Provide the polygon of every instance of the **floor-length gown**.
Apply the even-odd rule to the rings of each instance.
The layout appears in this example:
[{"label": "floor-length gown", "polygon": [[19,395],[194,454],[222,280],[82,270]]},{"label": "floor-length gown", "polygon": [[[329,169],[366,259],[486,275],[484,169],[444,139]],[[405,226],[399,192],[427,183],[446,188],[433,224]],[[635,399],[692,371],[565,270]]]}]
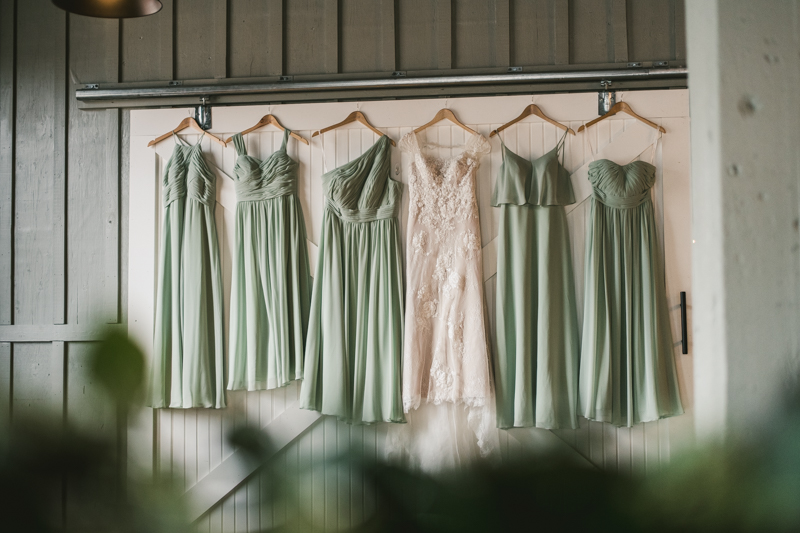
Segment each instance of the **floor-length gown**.
[{"label": "floor-length gown", "polygon": [[390,428],[387,445],[387,454],[422,470],[435,471],[461,466],[496,449],[497,432],[495,428],[490,356],[483,293],[482,254],[475,176],[481,157],[491,151],[488,141],[481,135],[470,136],[459,155],[445,159],[426,155],[423,150],[433,144],[422,144],[413,131],[401,140],[400,147],[413,157],[409,172],[409,209],[407,235],[407,297],[403,371],[403,404],[409,423],[403,428]]},{"label": "floor-length gown", "polygon": [[580,376],[580,414],[589,419],[627,426],[683,413],[679,390],[667,304],[664,273],[651,197],[651,189],[655,182],[656,170],[652,163],[637,160],[623,165],[602,158],[589,164],[589,179],[593,187],[590,220],[586,238],[584,316]]},{"label": "floor-length gown", "polygon": [[162,193],[164,210],[160,249],[153,354],[148,405],[159,408],[225,407],[223,303],[219,251],[214,212],[216,201],[215,176],[204,160],[200,143],[186,147],[176,136],[174,150],[164,172]]},{"label": "floor-length gown", "polygon": [[237,155],[234,171],[237,200],[232,271],[230,312],[229,390],[260,390],[280,387],[303,377],[303,360],[311,293],[311,279],[309,271],[305,224],[302,208],[297,193],[297,163],[287,154],[286,147],[289,130],[285,130],[281,147],[262,161],[248,155],[242,134],[233,135],[233,140]]},{"label": "floor-length gown", "polygon": [[564,148],[566,133],[551,151],[532,161],[522,158],[502,144],[503,160],[495,185],[492,204],[501,209],[498,236],[497,298],[496,306],[497,342],[494,364],[498,427],[577,428],[578,374],[580,340],[567,219],[564,206],[576,203],[569,173],[558,159]]},{"label": "floor-length gown", "polygon": [[382,136],[374,145],[356,159],[323,175],[322,179],[326,205],[324,211],[318,263],[315,275],[305,356],[304,379],[301,390],[300,407],[335,416],[348,423],[405,422],[400,392],[403,331],[403,278],[397,216],[403,185],[390,178],[390,145],[388,137]]}]

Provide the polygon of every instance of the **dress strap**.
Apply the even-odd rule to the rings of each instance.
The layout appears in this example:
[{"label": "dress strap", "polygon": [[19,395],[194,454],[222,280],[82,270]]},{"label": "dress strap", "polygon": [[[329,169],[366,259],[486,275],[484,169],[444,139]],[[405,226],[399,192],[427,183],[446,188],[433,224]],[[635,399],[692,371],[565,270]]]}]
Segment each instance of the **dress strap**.
[{"label": "dress strap", "polygon": [[202,141],[206,132],[204,131],[203,131],[200,136],[195,146],[199,145]]},{"label": "dress strap", "polygon": [[234,144],[235,150],[238,155],[247,155],[246,147],[241,133],[237,133],[232,137]]},{"label": "dress strap", "polygon": [[[588,129],[586,128],[584,129],[585,133],[584,136],[586,139],[589,145],[590,150],[592,157],[592,161],[596,160],[595,159],[595,153],[594,149],[592,145],[590,136],[588,133]],[[585,122],[584,125],[585,127]]]},{"label": "dress strap", "polygon": [[327,172],[327,166],[325,154],[325,149],[324,134],[320,134],[320,138],[321,142],[322,150],[321,150],[323,162],[323,169],[326,174]]},{"label": "dress strap", "polygon": [[559,141],[557,145],[557,151],[560,151],[561,157],[561,163],[562,167],[564,166],[565,150],[565,142],[569,129],[566,129],[564,133]]},{"label": "dress strap", "polygon": [[284,132],[282,144],[281,149],[281,151],[286,151],[287,141],[289,136],[291,132],[288,128],[284,128]]},{"label": "dress strap", "polygon": [[658,147],[658,144],[662,136],[662,134],[660,130],[659,131],[658,135],[652,146],[651,158],[650,165],[654,164],[655,155],[657,151]]}]

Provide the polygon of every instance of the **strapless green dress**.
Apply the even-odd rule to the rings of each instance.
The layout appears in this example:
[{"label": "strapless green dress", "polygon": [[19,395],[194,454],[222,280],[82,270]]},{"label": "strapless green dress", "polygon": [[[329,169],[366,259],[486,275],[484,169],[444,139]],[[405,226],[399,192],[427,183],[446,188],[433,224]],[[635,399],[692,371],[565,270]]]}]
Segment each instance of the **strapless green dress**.
[{"label": "strapless green dress", "polygon": [[580,414],[589,419],[627,426],[683,413],[679,390],[666,297],[664,269],[657,238],[657,231],[650,191],[655,182],[656,168],[648,162],[635,161],[623,166],[603,158],[590,164],[589,179],[593,187],[590,219],[586,237],[585,274],[585,301],[580,376]]}]

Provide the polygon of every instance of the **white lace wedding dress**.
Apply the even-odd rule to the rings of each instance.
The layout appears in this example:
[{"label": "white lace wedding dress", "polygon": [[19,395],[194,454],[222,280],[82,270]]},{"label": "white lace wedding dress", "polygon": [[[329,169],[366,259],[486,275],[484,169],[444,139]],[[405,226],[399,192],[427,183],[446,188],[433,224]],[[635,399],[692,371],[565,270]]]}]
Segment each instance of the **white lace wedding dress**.
[{"label": "white lace wedding dress", "polygon": [[480,456],[491,456],[498,446],[486,319],[484,309],[481,242],[475,178],[480,158],[492,150],[486,138],[480,135],[469,136],[460,154],[445,159],[425,154],[427,148],[450,148],[422,142],[413,131],[401,140],[400,149],[412,156],[409,172],[409,214],[407,230],[407,284],[403,368],[403,404],[408,423],[404,426],[391,427],[387,436],[387,457],[410,466],[433,472],[461,466]]}]

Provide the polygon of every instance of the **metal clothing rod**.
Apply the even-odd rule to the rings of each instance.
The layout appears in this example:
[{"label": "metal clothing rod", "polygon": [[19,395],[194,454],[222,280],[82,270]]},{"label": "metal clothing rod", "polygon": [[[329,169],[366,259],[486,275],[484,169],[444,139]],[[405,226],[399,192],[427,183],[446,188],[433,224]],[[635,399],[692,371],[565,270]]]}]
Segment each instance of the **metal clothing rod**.
[{"label": "metal clothing rod", "polygon": [[279,93],[297,93],[315,91],[353,90],[462,86],[533,83],[611,81],[686,78],[689,71],[685,68],[654,68],[652,69],[630,69],[537,73],[474,75],[428,77],[404,77],[381,79],[318,81],[300,82],[287,81],[270,83],[244,83],[225,85],[185,86],[181,85],[122,88],[103,88],[102,84],[91,84],[76,90],[76,96],[79,101],[86,102],[122,99],[140,99],[196,96],[201,97]]}]

